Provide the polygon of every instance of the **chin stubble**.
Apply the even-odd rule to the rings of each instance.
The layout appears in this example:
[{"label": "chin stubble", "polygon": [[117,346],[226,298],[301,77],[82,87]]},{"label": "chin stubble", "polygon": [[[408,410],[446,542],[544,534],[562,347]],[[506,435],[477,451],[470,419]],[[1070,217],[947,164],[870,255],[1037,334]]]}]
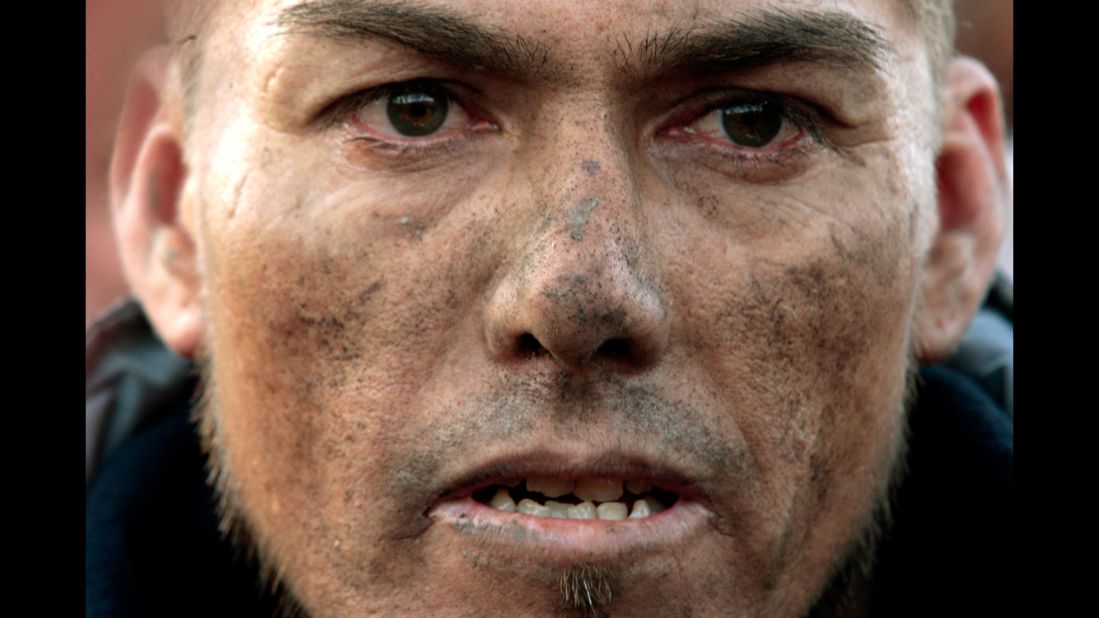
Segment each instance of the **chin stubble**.
[{"label": "chin stubble", "polygon": [[602,609],[611,603],[618,578],[614,568],[585,564],[567,568],[562,571],[559,580],[559,592],[561,596],[561,607],[580,616],[595,618],[603,615]]}]

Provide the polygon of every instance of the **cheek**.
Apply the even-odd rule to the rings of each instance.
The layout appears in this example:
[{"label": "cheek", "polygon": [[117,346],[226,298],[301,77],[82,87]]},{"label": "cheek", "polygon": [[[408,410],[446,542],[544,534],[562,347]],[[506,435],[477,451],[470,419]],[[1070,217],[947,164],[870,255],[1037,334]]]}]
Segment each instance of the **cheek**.
[{"label": "cheek", "polygon": [[741,388],[751,392],[751,400],[763,403],[763,409],[752,420],[749,430],[775,460],[796,465],[783,468],[796,474],[810,473],[822,498],[835,475],[832,466],[860,464],[860,447],[881,443],[879,430],[889,430],[896,420],[906,359],[905,334],[909,299],[893,290],[893,286],[876,284],[872,272],[856,270],[846,258],[835,256],[798,262],[798,266],[778,266],[757,261],[750,266],[751,275],[744,294],[731,301],[722,317],[738,340],[752,343],[737,356],[743,360]]},{"label": "cheek", "polygon": [[[290,226],[251,233],[248,245],[223,254],[219,260],[227,266],[217,275],[217,291],[209,295],[215,322],[216,360],[233,359],[229,383],[250,390],[254,401],[294,402],[275,406],[290,417],[276,419],[299,434],[306,434],[311,425],[334,422],[349,415],[369,424],[375,422],[371,409],[397,392],[410,392],[441,355],[448,325],[459,305],[462,288],[445,284],[453,279],[451,261],[437,258],[432,252],[436,247],[405,233],[400,222],[372,222],[337,230],[314,221],[309,228]],[[356,410],[344,409],[343,401],[365,401],[372,404]],[[265,410],[264,417],[279,416],[278,410]],[[378,235],[378,227],[391,229]]]},{"label": "cheek", "polygon": [[896,217],[863,218],[856,228],[824,215],[773,227],[768,233],[728,244],[719,253],[720,242],[696,243],[695,263],[712,265],[689,279],[705,296],[692,304],[689,330],[715,334],[702,343],[700,360],[726,399],[723,403],[747,441],[761,475],[761,493],[746,497],[740,506],[747,515],[741,535],[755,538],[768,578],[777,575],[799,553],[834,559],[844,548],[826,545],[852,539],[870,511],[888,471],[899,431],[908,357],[908,327],[911,316],[915,275],[908,235],[908,215],[899,208]]},{"label": "cheek", "polygon": [[283,161],[298,161],[293,149],[273,138],[271,148],[258,149],[256,169],[220,183],[232,191],[209,191],[217,205],[205,231],[211,245],[205,253],[208,276],[208,295],[217,328],[214,334],[228,342],[226,354],[247,358],[253,366],[245,378],[297,400],[324,401],[352,389],[362,394],[414,380],[441,347],[441,334],[456,311],[470,277],[451,256],[478,238],[458,232],[470,223],[447,216],[453,205],[468,200],[474,183],[451,182],[444,186],[430,185],[431,179],[399,183],[387,178],[365,181],[357,171],[334,165],[319,165],[303,179],[301,170],[280,170]]},{"label": "cheek", "polygon": [[[453,328],[468,316],[478,282],[476,264],[445,258],[449,252],[471,252],[470,244],[483,243],[472,221],[448,220],[445,227],[433,226],[413,208],[362,208],[323,212],[313,205],[289,205],[277,225],[262,225],[241,210],[210,250],[215,255],[209,284],[210,343],[229,466],[241,486],[243,506],[256,529],[296,531],[280,537],[274,555],[294,555],[282,564],[304,565],[298,578],[323,564],[363,564],[381,531],[392,537],[411,537],[420,512],[408,512],[404,502],[386,499],[391,485],[410,475],[431,478],[431,471],[416,471],[431,462],[404,461],[398,456],[417,440],[412,429],[422,387],[449,358]],[[340,571],[352,582],[361,577],[350,567]],[[406,493],[425,491],[413,478]],[[424,505],[420,493],[406,503]]]}]

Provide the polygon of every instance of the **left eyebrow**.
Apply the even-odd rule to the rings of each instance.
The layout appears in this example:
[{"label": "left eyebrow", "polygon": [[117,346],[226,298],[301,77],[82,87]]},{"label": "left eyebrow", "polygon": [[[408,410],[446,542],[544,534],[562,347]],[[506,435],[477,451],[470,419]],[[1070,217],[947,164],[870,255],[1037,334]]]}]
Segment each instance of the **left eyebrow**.
[{"label": "left eyebrow", "polygon": [[688,30],[673,29],[650,35],[635,45],[625,36],[619,36],[618,47],[620,68],[630,76],[643,78],[672,73],[701,75],[732,72],[780,63],[805,62],[849,69],[862,69],[881,74],[884,61],[896,53],[873,25],[856,17],[842,12],[792,11],[766,8],[743,19],[735,19]]}]

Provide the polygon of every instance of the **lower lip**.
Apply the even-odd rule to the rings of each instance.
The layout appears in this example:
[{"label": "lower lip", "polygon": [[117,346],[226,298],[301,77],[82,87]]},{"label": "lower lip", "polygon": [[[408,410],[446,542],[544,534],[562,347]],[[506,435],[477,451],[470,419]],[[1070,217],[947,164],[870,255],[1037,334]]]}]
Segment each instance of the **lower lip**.
[{"label": "lower lip", "polygon": [[488,506],[469,497],[444,501],[436,505],[428,514],[433,520],[449,525],[463,534],[474,535],[494,545],[526,550],[537,549],[541,556],[562,561],[620,557],[623,553],[654,551],[682,544],[705,529],[710,512],[699,503],[681,499],[666,510],[643,519],[613,521],[552,518],[505,512]]}]

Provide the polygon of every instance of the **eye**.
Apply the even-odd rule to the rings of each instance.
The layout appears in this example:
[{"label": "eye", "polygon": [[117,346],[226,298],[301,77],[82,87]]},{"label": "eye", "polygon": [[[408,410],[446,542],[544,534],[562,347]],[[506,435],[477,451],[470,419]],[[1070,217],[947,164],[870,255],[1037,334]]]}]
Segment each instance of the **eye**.
[{"label": "eye", "polygon": [[780,133],[784,120],[782,114],[770,102],[746,102],[733,104],[723,108],[720,112],[721,128],[727,138],[735,144],[752,148],[761,148],[772,142]]},{"label": "eye", "polygon": [[719,145],[730,145],[740,150],[755,151],[767,151],[780,150],[798,141],[802,133],[803,119],[778,101],[742,99],[720,103],[681,131],[685,134],[700,136]]},{"label": "eye", "polygon": [[829,125],[828,117],[812,104],[791,96],[775,93],[735,90],[703,91],[680,103],[656,134],[663,148],[656,151],[684,162],[689,161],[692,169],[703,167],[741,181],[765,183],[783,180],[798,176],[816,161],[821,153],[835,150],[825,130]]},{"label": "eye", "polygon": [[437,134],[455,138],[454,133],[467,129],[483,128],[484,122],[475,123],[464,107],[446,86],[434,80],[416,80],[414,81],[383,85],[350,97],[341,107],[337,115],[343,118],[359,137],[385,142],[417,141]]},{"label": "eye", "polygon": [[393,128],[401,135],[412,137],[418,137],[432,134],[439,130],[447,120],[449,108],[449,95],[435,84],[426,84],[422,85],[410,84],[405,87],[404,91],[392,93],[387,97],[386,114]]}]

